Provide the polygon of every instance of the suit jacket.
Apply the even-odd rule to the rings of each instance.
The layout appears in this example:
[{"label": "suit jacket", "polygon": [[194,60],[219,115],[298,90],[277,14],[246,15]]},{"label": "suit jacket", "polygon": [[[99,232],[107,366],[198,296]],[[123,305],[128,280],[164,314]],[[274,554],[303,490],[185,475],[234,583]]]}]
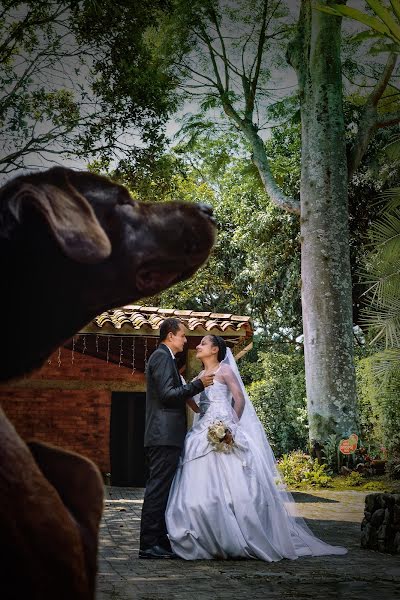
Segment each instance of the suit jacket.
[{"label": "suit jacket", "polygon": [[158,348],[153,352],[147,364],[146,374],[147,380],[146,405],[146,416],[144,446],[160,446],[164,445],[182,447],[187,432],[186,417],[186,400],[202,391],[204,387],[200,380],[196,380],[190,383],[183,385],[175,362],[168,347],[161,343]]}]

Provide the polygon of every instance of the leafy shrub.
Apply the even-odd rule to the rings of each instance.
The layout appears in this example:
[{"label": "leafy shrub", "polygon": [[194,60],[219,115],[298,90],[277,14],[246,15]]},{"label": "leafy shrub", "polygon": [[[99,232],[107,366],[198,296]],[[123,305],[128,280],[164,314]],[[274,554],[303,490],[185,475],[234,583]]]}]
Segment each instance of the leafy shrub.
[{"label": "leafy shrub", "polygon": [[301,354],[287,354],[272,352],[261,352],[259,360],[254,370],[258,374],[263,374],[263,378],[249,385],[248,391],[258,416],[264,427],[274,452],[278,456],[298,448],[306,449],[308,444],[308,429],[304,369],[304,360]]},{"label": "leafy shrub", "polygon": [[388,461],[386,465],[386,474],[392,479],[400,480],[400,452],[395,452]]},{"label": "leafy shrub", "polygon": [[365,480],[362,474],[356,471],[352,471],[345,479],[346,479],[346,484],[350,487],[359,486],[363,484]]},{"label": "leafy shrub", "polygon": [[282,458],[278,461],[278,466],[285,482],[290,487],[298,487],[304,485],[309,485],[317,487],[328,487],[333,479],[326,473],[326,464],[319,464],[317,460],[312,458],[308,455],[301,451],[295,451],[288,454],[284,454]]},{"label": "leafy shrub", "polygon": [[339,448],[340,438],[335,434],[331,434],[325,441],[323,445],[323,450],[322,450],[326,464],[327,469],[330,474],[338,471],[340,466],[340,453]]},{"label": "leafy shrub", "polygon": [[377,361],[376,356],[371,356],[360,359],[357,364],[357,378],[361,425],[364,437],[369,440],[370,444],[378,447],[383,446],[389,449],[389,456],[394,453],[400,453],[400,378],[396,369],[388,373],[376,368]]}]

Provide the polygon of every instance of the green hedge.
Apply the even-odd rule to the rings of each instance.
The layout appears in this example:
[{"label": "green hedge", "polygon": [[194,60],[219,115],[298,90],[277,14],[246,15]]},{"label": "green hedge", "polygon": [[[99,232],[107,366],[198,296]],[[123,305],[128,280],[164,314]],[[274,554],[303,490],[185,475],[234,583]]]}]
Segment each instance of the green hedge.
[{"label": "green hedge", "polygon": [[253,382],[248,388],[250,398],[260,419],[263,424],[274,452],[278,457],[295,449],[306,449],[308,444],[308,434],[306,400],[304,369],[304,357],[299,354],[287,354],[272,352],[261,352],[254,372],[263,374],[262,379]]}]

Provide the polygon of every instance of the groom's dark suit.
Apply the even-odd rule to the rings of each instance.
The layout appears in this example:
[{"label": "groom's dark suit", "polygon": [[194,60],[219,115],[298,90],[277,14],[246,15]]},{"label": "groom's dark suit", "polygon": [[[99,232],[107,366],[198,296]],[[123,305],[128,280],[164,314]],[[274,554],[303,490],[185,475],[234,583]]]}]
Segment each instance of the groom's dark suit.
[{"label": "groom's dark suit", "polygon": [[186,433],[186,400],[202,391],[204,387],[202,381],[196,380],[183,386],[177,367],[176,362],[166,344],[161,344],[151,356],[147,365],[146,374],[147,381],[146,404],[146,418],[144,443],[149,463],[149,476],[146,487],[142,514],[140,548],[144,550],[156,546],[160,546],[168,549],[169,545],[165,521],[165,510],[172,481],[175,474]]}]

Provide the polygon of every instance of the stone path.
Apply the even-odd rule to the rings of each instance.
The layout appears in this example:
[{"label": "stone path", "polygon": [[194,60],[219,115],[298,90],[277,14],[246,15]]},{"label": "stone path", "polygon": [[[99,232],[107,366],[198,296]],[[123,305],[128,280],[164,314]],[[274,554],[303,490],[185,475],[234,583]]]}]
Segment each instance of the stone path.
[{"label": "stone path", "polygon": [[138,537],[143,493],[142,489],[108,487],[106,491],[105,507],[100,536],[99,569],[96,600],[303,600],[342,600],[391,600],[400,599],[400,557],[377,553],[359,548],[360,524],[363,513],[365,492],[349,491],[313,491],[294,494],[299,509],[315,533],[329,543],[344,545],[350,550],[347,556],[311,558],[301,558],[296,561],[283,560],[277,563],[267,563],[260,561],[188,561],[138,560]]}]

